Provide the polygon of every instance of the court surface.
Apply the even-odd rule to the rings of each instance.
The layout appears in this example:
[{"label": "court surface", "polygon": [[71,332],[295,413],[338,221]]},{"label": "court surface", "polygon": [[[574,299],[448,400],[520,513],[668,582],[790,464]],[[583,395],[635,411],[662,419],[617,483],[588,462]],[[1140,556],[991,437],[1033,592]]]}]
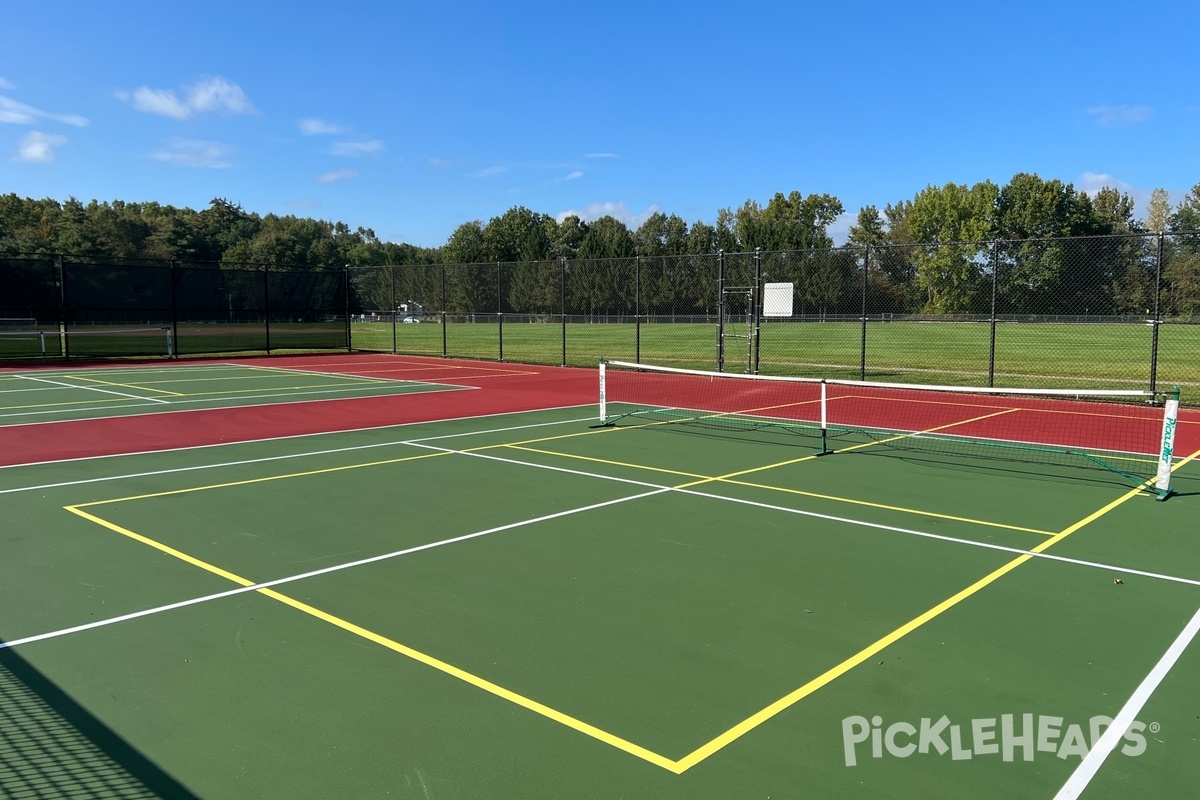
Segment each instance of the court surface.
[{"label": "court surface", "polygon": [[[1190,458],[1176,465],[1176,496],[1161,504],[1101,471],[859,447],[819,459],[798,440],[766,431],[725,432],[660,423],[594,429],[595,405],[574,404],[536,411],[487,411],[434,421],[0,468],[0,640],[0,795],[33,796],[544,798],[1187,797],[1200,776],[1200,723],[1194,707],[1200,664],[1193,638],[1200,624],[1200,557],[1195,526],[1200,470]],[[182,385],[148,371],[86,384],[175,391]],[[1179,423],[1181,455],[1200,450],[1200,426],[1191,416]],[[445,394],[405,394],[393,404],[436,403]]]},{"label": "court surface", "polygon": [[75,420],[180,410],[223,408],[388,395],[461,388],[427,382],[244,363],[218,363],[181,366],[150,364],[140,366],[0,371],[0,426],[50,420]]}]

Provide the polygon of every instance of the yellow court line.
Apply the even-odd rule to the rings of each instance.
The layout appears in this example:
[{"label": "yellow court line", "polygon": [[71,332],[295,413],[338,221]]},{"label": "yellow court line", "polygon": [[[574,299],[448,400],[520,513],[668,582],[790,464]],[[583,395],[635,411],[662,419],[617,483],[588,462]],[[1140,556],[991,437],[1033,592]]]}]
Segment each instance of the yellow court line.
[{"label": "yellow court line", "polygon": [[[262,380],[264,376],[256,372],[252,374],[243,374],[221,377],[184,377],[150,381],[145,382],[151,384],[176,384],[181,383],[204,384],[222,382],[253,380]],[[378,382],[387,383],[394,382],[387,379],[371,379],[370,376],[346,375],[347,378],[361,379],[371,382]],[[309,375],[325,377],[338,377],[325,373],[308,373]],[[274,375],[279,378],[283,375],[275,370]],[[289,373],[287,377],[295,377],[295,373]]]},{"label": "yellow court line", "polygon": [[[821,675],[767,706],[677,761],[676,768],[679,773],[687,770],[848,671],[997,580],[1034,557],[1033,553],[1041,553],[1131,499],[1140,496],[1144,490],[1144,486],[1129,491],[1093,513],[1071,525],[1035,547],[1030,549],[1031,553],[1018,556],[964,589],[911,620]],[[1200,455],[1199,450],[1172,466],[1173,472]]]},{"label": "yellow court line", "polygon": [[[255,588],[256,593],[263,595],[444,673],[639,758],[671,771],[677,771],[675,761],[627,740],[425,653],[343,619],[270,588]],[[245,587],[253,587],[255,582],[85,511],[77,505],[63,507],[71,513],[199,568]]]},{"label": "yellow court line", "polygon": [[[1043,551],[1142,492],[1143,486],[1129,492],[1021,555],[812,680],[739,723],[680,759],[670,759],[458,668],[269,589],[255,590],[318,618],[394,650],[621,750],[677,774],[684,772],[833,680],[977,592]],[[297,477],[453,454],[453,450],[408,457],[295,473],[67,506],[70,512],[246,587],[254,584],[246,579],[84,511],[84,507]],[[680,489],[723,480],[812,459],[817,456],[809,455],[768,465],[688,482],[674,487]],[[597,429],[563,436],[534,438],[531,443],[615,430]],[[1200,455],[1198,451],[1172,466],[1173,472]],[[509,444],[496,444],[472,449],[481,450],[514,446]],[[984,418],[980,417],[946,425],[942,429]],[[877,443],[865,443],[845,450],[869,446]],[[985,416],[996,416],[1014,409],[1009,409]]]},{"label": "yellow court line", "polygon": [[[541,374],[536,372],[506,372],[501,374],[491,373],[469,374],[464,375],[452,374],[440,377],[414,377],[406,379],[400,378],[390,380],[408,380],[415,382],[440,383],[444,381],[460,381],[486,378],[524,376]],[[386,373],[397,372],[408,372],[408,370],[372,370],[372,372]]]},{"label": "yellow court line", "polygon": [[[255,591],[335,626],[387,648],[611,746],[676,774],[681,774],[892,644],[1034,557],[1024,553],[817,677],[754,714],[678,760],[671,759],[501,686],[460,668],[328,613],[269,588],[262,588]],[[212,573],[244,586],[254,586],[252,581],[84,511],[77,505],[64,507],[72,513]],[[1141,488],[1129,492],[1032,549],[1032,553],[1041,552],[1139,494]],[[1200,455],[1198,451],[1173,466],[1174,471]]]},{"label": "yellow court line", "polygon": [[560,452],[516,445],[509,445],[513,449],[569,459],[600,463],[606,465],[683,477],[708,480],[751,488],[771,491],[854,505],[927,517],[1047,536],[1052,536],[1055,532],[1019,526],[873,502],[760,483],[707,476],[683,471]]},{"label": "yellow court line", "polygon": [[158,550],[204,570],[244,586],[251,586],[255,583],[235,574],[150,538],[142,535],[97,516],[82,510],[80,505],[70,505],[63,507],[69,512],[115,532]]},{"label": "yellow court line", "polygon": [[[176,396],[183,396],[179,393],[168,390],[132,384],[103,380],[84,375],[71,375],[67,377],[82,381],[87,381],[100,385],[131,389],[135,389],[141,391],[156,392]],[[88,387],[78,387],[85,390]]]},{"label": "yellow court line", "polygon": [[[234,487],[287,479],[394,464],[436,457],[453,455],[459,452],[468,453],[512,446],[508,444],[495,444],[481,446],[460,451],[442,450],[401,457],[298,472],[256,477],[242,480],[203,485],[139,495],[127,496],[78,504],[74,507],[81,508],[204,491],[208,490]],[[554,437],[545,437],[529,440],[530,443],[601,433],[619,429],[592,429]]]},{"label": "yellow court line", "polygon": [[394,651],[492,694],[662,768],[679,773],[677,762],[641,746],[501,686],[443,661],[270,589],[260,589],[258,592],[349,632]]},{"label": "yellow court line", "polygon": [[360,378],[376,382],[387,382],[389,379],[375,378],[315,369],[293,369],[261,366],[255,365],[244,365],[245,369],[258,373],[264,373],[278,376],[282,375],[293,376],[308,376],[326,378]]},{"label": "yellow court line", "polygon": [[76,504],[73,508],[83,508],[176,495],[192,493],[209,490],[242,486],[294,478],[310,476],[399,463],[452,455],[454,451],[437,451],[390,459],[325,468],[313,470],[252,478],[248,479],[144,494]]},{"label": "yellow court line", "polygon": [[376,386],[380,385],[399,386],[395,381],[379,380],[362,380],[357,382],[345,381],[337,383],[330,383],[280,387],[276,386],[268,386],[260,388],[252,388],[242,387],[238,389],[214,391],[203,391],[182,395],[188,397],[203,397],[236,394],[252,391],[262,393],[277,393],[328,388],[354,388],[358,386]]}]

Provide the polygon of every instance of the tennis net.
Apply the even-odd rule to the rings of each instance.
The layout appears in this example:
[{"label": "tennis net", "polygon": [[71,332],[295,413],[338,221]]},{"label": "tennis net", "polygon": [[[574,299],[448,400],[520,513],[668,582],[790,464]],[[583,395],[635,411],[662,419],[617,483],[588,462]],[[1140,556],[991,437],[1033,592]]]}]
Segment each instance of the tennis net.
[{"label": "tennis net", "polygon": [[720,373],[615,361],[600,362],[599,424],[680,424],[725,430],[773,430],[810,438],[818,455],[881,448],[1106,470],[1164,500],[1169,495],[1179,391],[976,388]]},{"label": "tennis net", "polygon": [[64,329],[0,330],[0,358],[28,360],[33,359],[144,356],[174,356],[175,350],[171,329],[166,327],[111,328],[96,327],[82,329],[70,328]]}]

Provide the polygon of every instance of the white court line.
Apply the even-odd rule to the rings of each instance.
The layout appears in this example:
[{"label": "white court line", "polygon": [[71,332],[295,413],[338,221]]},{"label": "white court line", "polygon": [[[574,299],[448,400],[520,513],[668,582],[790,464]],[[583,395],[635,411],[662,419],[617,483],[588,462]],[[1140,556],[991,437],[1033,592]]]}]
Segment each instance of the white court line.
[{"label": "white court line", "polygon": [[94,386],[84,386],[27,375],[20,375],[19,377],[32,381],[50,384],[57,387],[90,391],[134,399],[146,402],[169,404],[169,401],[156,398],[145,397],[137,395],[99,388]]},{"label": "white court line", "polygon": [[[577,424],[594,421],[592,417],[537,423],[485,430],[454,433],[407,440],[397,440],[289,454],[141,472],[0,489],[0,495],[59,488],[206,470],[344,453],[471,436],[510,432],[566,424]],[[374,428],[295,435],[270,439],[223,443],[165,450],[92,457],[96,459],[121,457],[129,455],[150,455],[293,439],[399,428],[430,424],[438,421],[405,423]],[[30,467],[83,461],[91,459],[69,459],[57,461],[9,465],[0,468]],[[488,414],[464,419],[483,419],[507,414]],[[560,410],[568,410],[576,407],[572,406]]]},{"label": "white court line", "polygon": [[[1015,548],[829,515],[641,481],[477,453],[461,451],[418,443],[426,440],[413,440],[405,443],[431,450],[463,455],[586,477],[591,477],[648,489],[637,494],[579,507],[370,557],[160,606],[0,643],[2,649],[65,636],[186,607],[345,570],[533,524],[657,495],[675,492],[863,527],[893,532],[1059,562],[1199,586],[1200,581],[1108,565]],[[466,432],[433,439],[467,436],[483,432]],[[538,427],[563,423],[543,423],[524,427]]]},{"label": "white court line", "polygon": [[[973,547],[1114,572],[1124,575],[1132,575],[1200,587],[1200,580],[1057,555],[1048,552],[1031,550],[872,522],[700,491],[688,488],[665,487],[674,492],[829,521]],[[485,453],[455,450],[413,441],[413,446],[444,452],[588,477],[647,486],[662,486],[657,484],[503,457]],[[701,478],[688,483],[721,483],[716,480],[708,481]]]},{"label": "white court line", "polygon": [[1054,800],[1072,800],[1079,797],[1120,741],[1150,698],[1200,630],[1200,610],[1198,610],[1120,710],[1113,721],[1087,754],[1055,796]]},{"label": "white court line", "polygon": [[[71,634],[197,604],[348,569],[536,523],[651,496],[674,492],[857,526],[1080,566],[1200,587],[1200,580],[1186,578],[1062,556],[865,521],[643,481],[502,457],[489,454],[438,447],[426,443],[431,441],[588,421],[591,417],[580,420],[568,420],[495,429],[490,431],[470,431],[403,441],[334,449],[322,452],[334,453],[400,444],[431,450],[648,488],[646,492],[554,513],[455,537],[256,584],[53,631],[0,643],[0,649]],[[251,463],[297,457],[308,454],[296,454],[233,463]],[[216,465],[144,473],[150,475],[209,468]],[[103,478],[72,482],[68,485],[115,479]],[[7,491],[29,491],[36,487],[27,488]]]},{"label": "white court line", "polygon": [[328,372],[317,369],[298,369],[265,365],[243,364],[243,368],[255,371],[269,371],[267,372],[328,377],[335,377],[385,383],[408,382],[425,383],[424,381],[413,381],[409,379],[370,376],[351,373]]},{"label": "white court line", "polygon": [[160,613],[188,606],[281,585],[440,547],[534,524],[651,496],[671,491],[668,487],[561,511],[429,543],[273,580],[249,585],[234,589],[105,619],[0,643],[0,650],[89,630]]},{"label": "white court line", "polygon": [[[378,392],[379,384],[366,384],[360,387],[348,386],[321,390],[291,391],[285,393],[227,396],[169,401],[149,398],[141,398],[135,395],[122,395],[126,397],[178,406],[212,403],[226,403],[232,401],[298,397],[312,395],[365,391]],[[83,411],[104,411],[137,407],[141,404],[78,407],[9,413],[0,413],[0,419],[75,413]],[[474,389],[478,388],[464,385],[429,383],[415,381],[405,383],[441,387],[435,390],[423,392],[403,392],[376,394],[371,396],[386,397],[433,393],[437,391],[452,391]],[[151,413],[189,413],[200,409],[179,409],[171,411]],[[286,405],[309,401],[290,401],[269,404],[274,406]],[[79,421],[75,419],[63,420],[50,420],[43,424]],[[329,402],[347,398],[333,398],[322,402]],[[141,415],[120,415],[121,419]],[[234,408],[234,406],[220,406],[216,409]],[[92,388],[63,384],[75,388]]]}]

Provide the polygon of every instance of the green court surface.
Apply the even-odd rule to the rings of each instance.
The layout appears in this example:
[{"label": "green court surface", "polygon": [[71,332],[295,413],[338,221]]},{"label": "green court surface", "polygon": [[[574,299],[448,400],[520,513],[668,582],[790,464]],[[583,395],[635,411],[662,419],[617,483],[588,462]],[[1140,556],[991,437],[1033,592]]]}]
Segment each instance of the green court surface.
[{"label": "green court surface", "polygon": [[[1200,602],[1200,557],[1195,527],[1200,468],[1185,459],[1173,476],[1178,496],[1161,503],[1103,471],[886,452],[869,444],[818,459],[801,440],[767,432],[719,433],[667,424],[593,428],[587,407],[1,469],[0,569],[0,796],[73,796],[507,798],[1108,798],[1189,796],[1200,777],[1200,722],[1194,709],[1200,660],[1192,643]],[[1107,756],[1102,717],[1133,722]]]},{"label": "green court surface", "polygon": [[456,389],[461,387],[402,380],[255,365],[215,363],[204,365],[113,367],[0,372],[0,426],[57,420],[96,418],[177,410],[206,409],[328,399],[356,398]]}]

